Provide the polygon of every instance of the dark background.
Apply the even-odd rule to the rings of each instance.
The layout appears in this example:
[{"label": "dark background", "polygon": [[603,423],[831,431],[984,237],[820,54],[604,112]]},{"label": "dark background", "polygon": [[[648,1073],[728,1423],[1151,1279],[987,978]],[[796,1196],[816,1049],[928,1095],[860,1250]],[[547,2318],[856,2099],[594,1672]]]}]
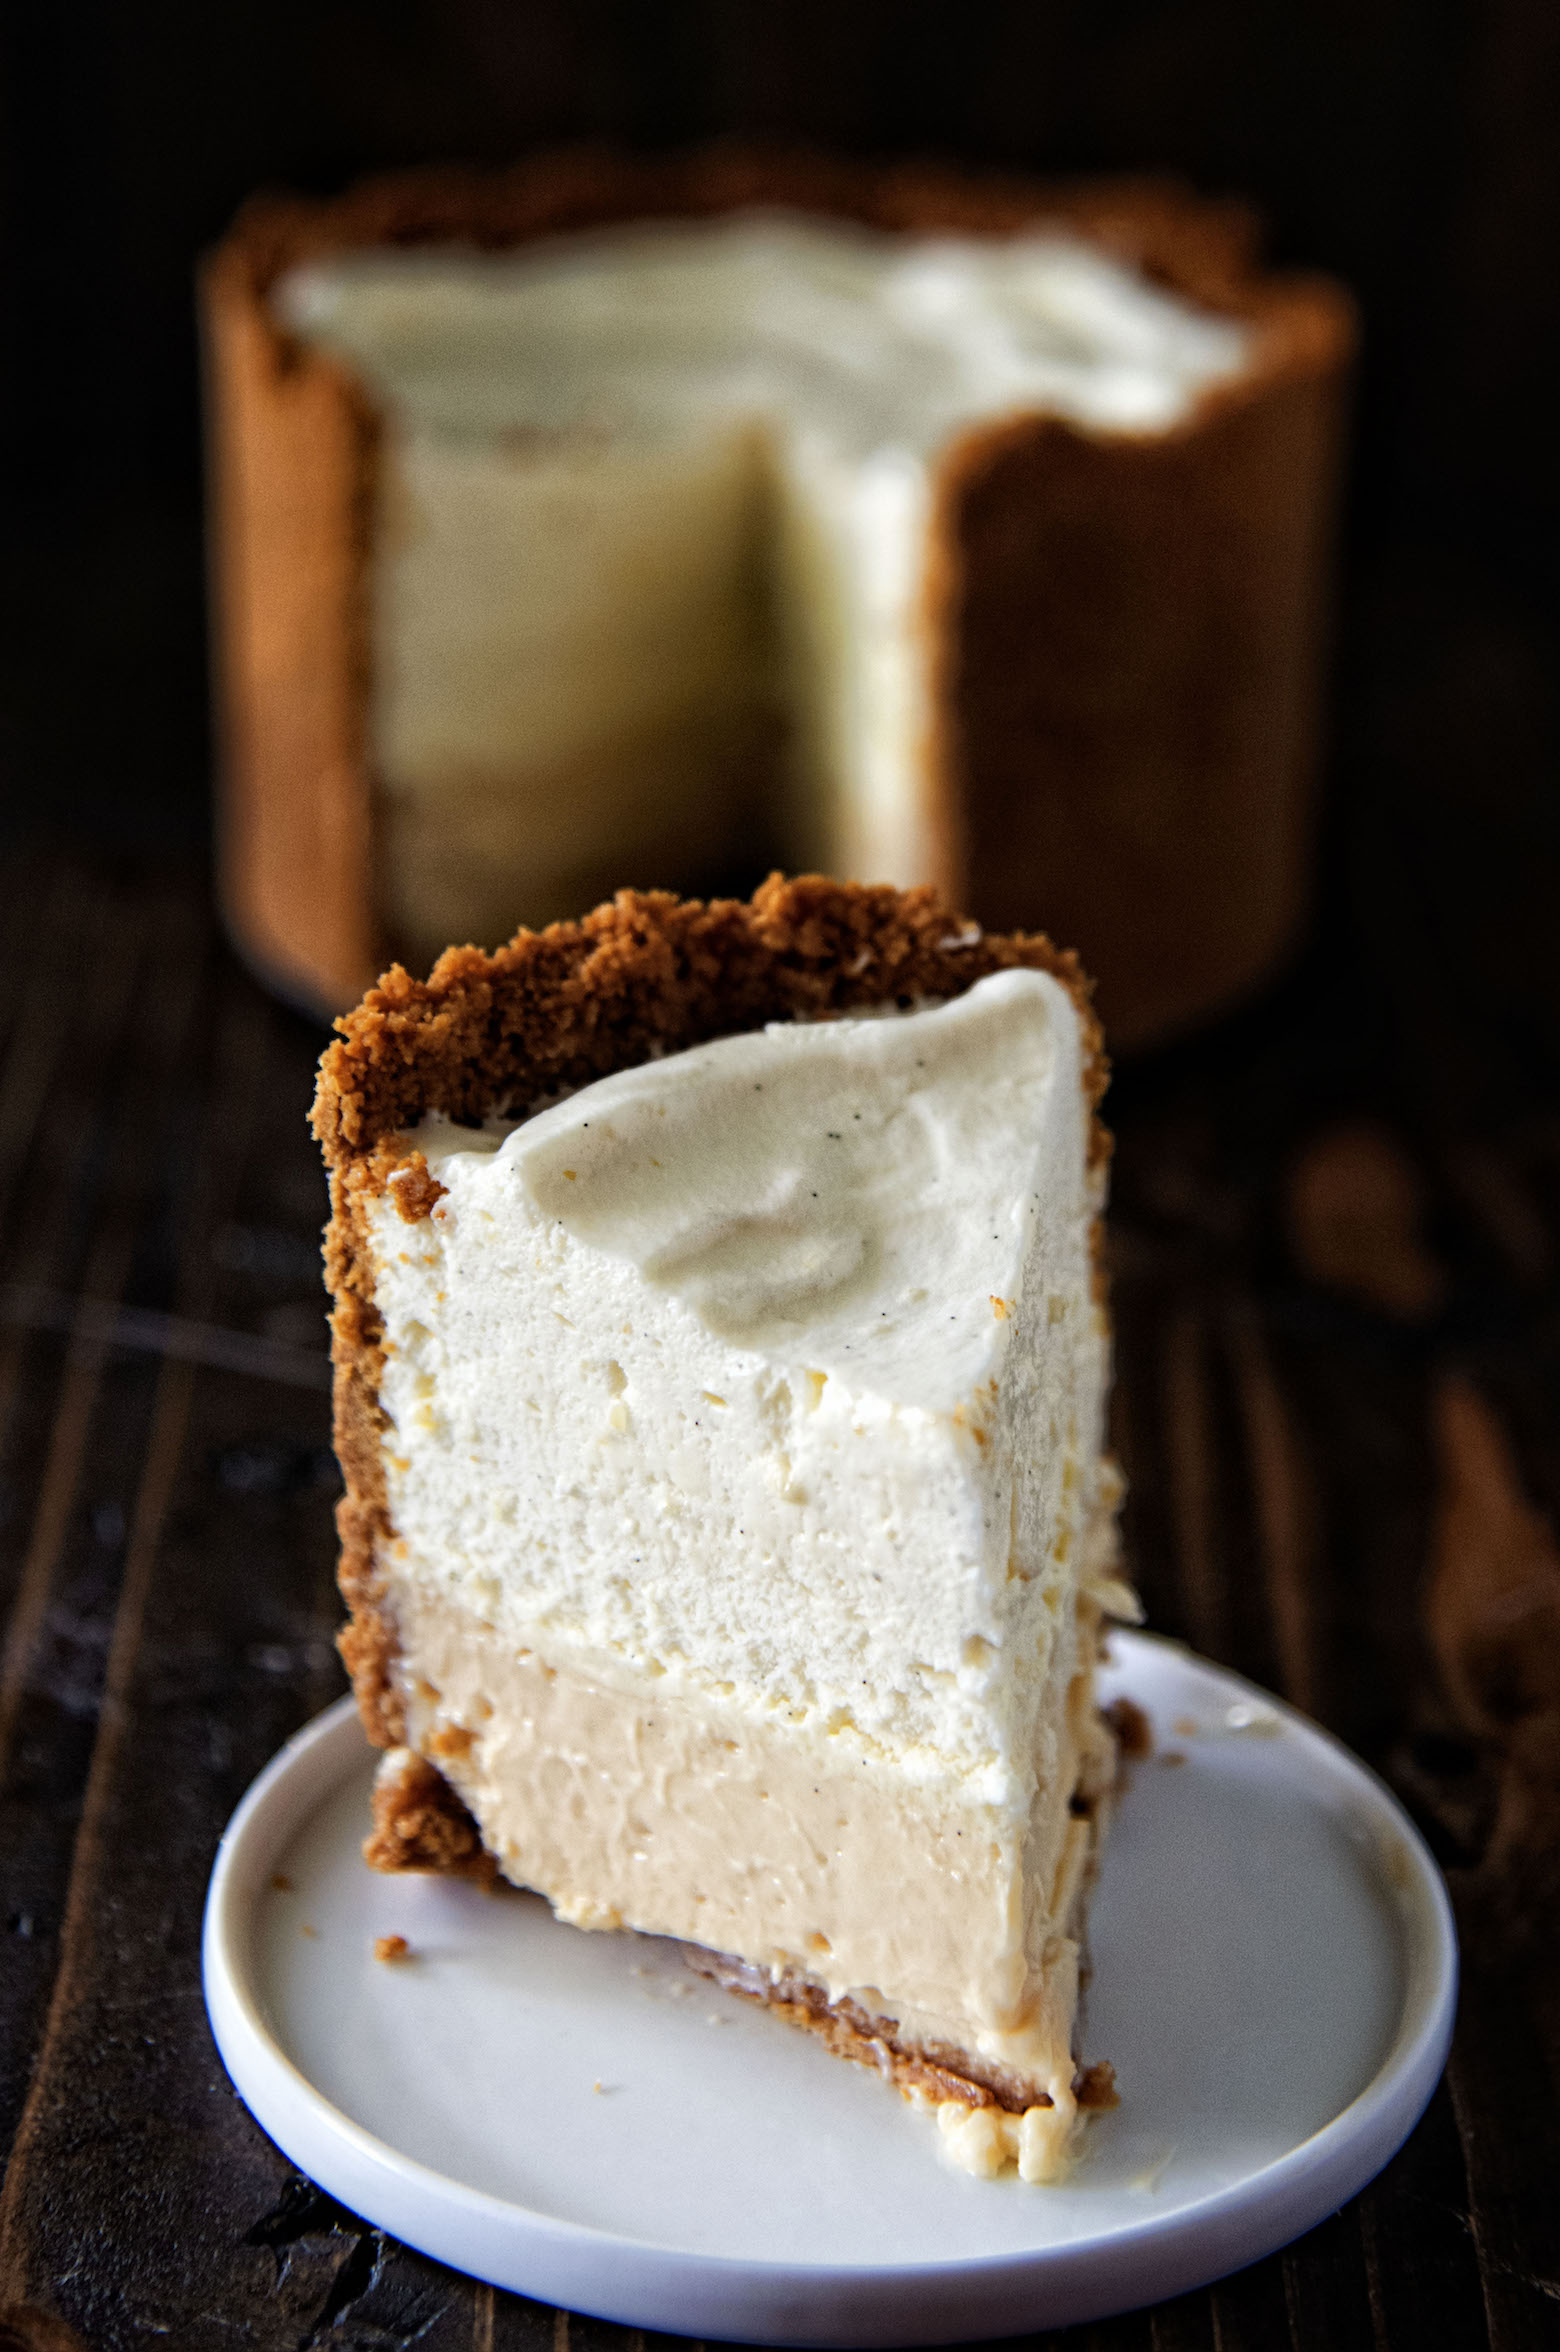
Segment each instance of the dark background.
[{"label": "dark background", "polygon": [[[1344,524],[1315,918],[1287,972],[1222,1025],[1118,1074],[1111,1244],[1129,1555],[1154,1623],[1318,1714],[1393,1781],[1450,1873],[1464,1942],[1464,1999],[1450,2076],[1406,2150],[1346,2212],[1230,2283],[1089,2332],[1095,2352],[1540,2352],[1560,2320],[1560,948],[1560,9],[1550,0],[973,0],[961,5],[362,0],[360,5],[15,0],[0,22],[0,1598],[0,2146],[0,2348],[568,2351],[570,2322],[439,2271],[317,2195],[255,2131],[224,2084],[199,2008],[199,1907],[221,1824],[275,1746],[339,1691],[318,1243],[323,1187],[303,1122],[320,1034],[264,998],[221,946],[211,914],[194,260],[259,184],[330,192],[364,170],[433,159],[493,160],[584,134],[652,146],[733,132],[1043,171],[1163,168],[1263,207],[1276,259],[1334,269],[1360,297],[1365,336]],[[578,2346],[643,2352],[643,2338],[575,2320]]]},{"label": "dark background", "polygon": [[3,608],[0,612],[0,759],[10,823],[197,855],[207,833],[208,782],[193,264],[256,185],[331,191],[368,169],[453,157],[501,162],[537,144],[590,135],[650,146],[741,133],[809,141],[864,155],[924,154],[1043,171],[1159,167],[1259,202],[1276,258],[1334,268],[1360,295],[1366,327],[1343,560],[1322,909],[1328,956],[1363,954],[1374,1001],[1401,955],[1461,958],[1466,898],[1480,918],[1501,907],[1500,951],[1472,976],[1510,1053],[1488,1088],[1471,1069],[1418,1082],[1475,1088],[1479,1116],[1560,1059],[1549,920],[1560,899],[1556,618],[1560,600],[1560,450],[1550,349],[1560,343],[1560,13],[1543,0],[1079,0],[657,4],[659,0],[385,0],[383,5],[18,3],[3,33]]}]

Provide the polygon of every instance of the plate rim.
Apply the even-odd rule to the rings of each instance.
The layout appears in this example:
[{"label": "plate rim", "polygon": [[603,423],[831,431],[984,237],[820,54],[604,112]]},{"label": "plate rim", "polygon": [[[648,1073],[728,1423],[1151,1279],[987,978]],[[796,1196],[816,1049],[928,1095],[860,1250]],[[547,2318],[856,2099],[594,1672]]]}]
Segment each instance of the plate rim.
[{"label": "plate rim", "polygon": [[420,2251],[493,2284],[624,2325],[736,2342],[853,2346],[950,2343],[1105,2317],[1202,2286],[1294,2240],[1366,2185],[1401,2146],[1429,2103],[1446,2062],[1455,2014],[1459,1953],[1446,1884],[1421,1834],[1386,1781],[1332,1733],[1254,1682],[1163,1635],[1113,1628],[1111,1665],[1126,1668],[1134,1652],[1167,1656],[1213,1678],[1231,1700],[1254,1699],[1322,1753],[1336,1785],[1354,1784],[1397,1837],[1412,1869],[1394,1888],[1406,1963],[1402,2010],[1380,2066],[1349,2102],[1307,2138],[1243,2177],[1167,2214],[1148,2214],[1045,2248],[924,2260],[808,2263],[683,2249],[555,2215],[468,2185],[403,2153],[335,2106],[292,2059],[268,2021],[255,1985],[251,1909],[279,1850],[363,1752],[355,1701],[348,1693],[294,1733],[250,1784],[222,1835],[211,1873],[202,1931],[202,1974],[208,2018],[224,2068],[257,2124],[292,2161],[353,2210]]}]

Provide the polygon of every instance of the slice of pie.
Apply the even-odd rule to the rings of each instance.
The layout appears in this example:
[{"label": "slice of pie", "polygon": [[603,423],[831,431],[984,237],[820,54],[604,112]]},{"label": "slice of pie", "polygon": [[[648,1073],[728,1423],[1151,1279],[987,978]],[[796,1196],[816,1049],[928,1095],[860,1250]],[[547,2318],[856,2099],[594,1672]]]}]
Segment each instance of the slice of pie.
[{"label": "slice of pie", "polygon": [[247,209],[205,276],[226,784],[223,862],[230,913],[246,949],[290,988],[340,1011],[393,954],[421,971],[450,939],[491,942],[587,906],[624,881],[746,891],[771,865],[938,889],[992,927],[1042,925],[1085,955],[1117,1042],[1158,1031],[1252,983],[1290,935],[1303,891],[1317,641],[1349,306],[1335,287],[1258,268],[1248,216],[1165,184],[1022,185],[719,153],[682,161],[551,156],[504,176],[424,174],[369,184],[330,204],[264,200]]},{"label": "slice of pie", "polygon": [[1105,1069],[1077,962],[1038,936],[987,937],[929,894],[775,878],[748,904],[633,895],[498,951],[449,950],[423,985],[394,970],[350,1017],[324,1059],[314,1120],[329,1163],[347,1655],[367,1729],[385,1747],[369,1857],[381,1867],[467,1870],[541,1891],[566,1922],[680,1938],[697,1964],[932,2102],[962,2162],[1050,2180],[1066,2167],[1081,2106],[1110,2102],[1108,2069],[1083,2067],[1075,2042],[1083,1912],[1115,1761],[1092,1691],[1103,1615],[1133,1610],[1113,1565],[1114,1474],[1102,1450],[1109,1339],[1096,1250],[1108,1146],[1094,1115]]}]

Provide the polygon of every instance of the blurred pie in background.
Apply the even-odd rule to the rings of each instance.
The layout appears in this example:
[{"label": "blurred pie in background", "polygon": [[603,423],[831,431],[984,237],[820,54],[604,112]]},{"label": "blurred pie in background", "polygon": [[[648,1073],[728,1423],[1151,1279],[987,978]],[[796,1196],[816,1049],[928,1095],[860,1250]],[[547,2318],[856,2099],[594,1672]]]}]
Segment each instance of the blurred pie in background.
[{"label": "blurred pie in background", "polygon": [[1242,993],[1281,956],[1303,910],[1327,554],[1352,312],[1333,284],[1261,271],[1248,215],[1157,182],[1032,186],[718,153],[676,163],[554,155],[504,175],[417,174],[367,184],[337,201],[254,200],[204,272],[225,784],[223,860],[228,918],[245,953],[284,992],[335,1013],[394,956],[423,971],[444,947],[574,915],[622,883],[700,893],[748,887],[771,866],[937,890],[986,926],[1046,929],[1080,950],[1115,1045],[1161,1036]]}]

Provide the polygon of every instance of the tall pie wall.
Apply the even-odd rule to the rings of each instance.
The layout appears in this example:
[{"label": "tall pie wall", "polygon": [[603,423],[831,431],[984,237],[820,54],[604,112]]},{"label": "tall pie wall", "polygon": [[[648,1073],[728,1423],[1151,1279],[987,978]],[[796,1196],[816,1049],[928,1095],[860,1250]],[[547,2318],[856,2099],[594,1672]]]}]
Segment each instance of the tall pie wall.
[{"label": "tall pie wall", "polygon": [[1329,526],[1342,423],[1340,349],[1348,315],[1329,288],[1316,288],[1313,310],[1282,320],[1269,366],[1255,379],[1206,398],[1184,428],[1162,436],[1102,441],[1050,419],[971,439],[949,470],[951,577],[946,595],[954,807],[964,855],[955,893],[980,919],[1000,929],[1036,922],[1073,947],[1095,978],[1104,1029],[1116,1048],[1167,1035],[1246,992],[1283,956],[1306,910],[1329,563]]}]

